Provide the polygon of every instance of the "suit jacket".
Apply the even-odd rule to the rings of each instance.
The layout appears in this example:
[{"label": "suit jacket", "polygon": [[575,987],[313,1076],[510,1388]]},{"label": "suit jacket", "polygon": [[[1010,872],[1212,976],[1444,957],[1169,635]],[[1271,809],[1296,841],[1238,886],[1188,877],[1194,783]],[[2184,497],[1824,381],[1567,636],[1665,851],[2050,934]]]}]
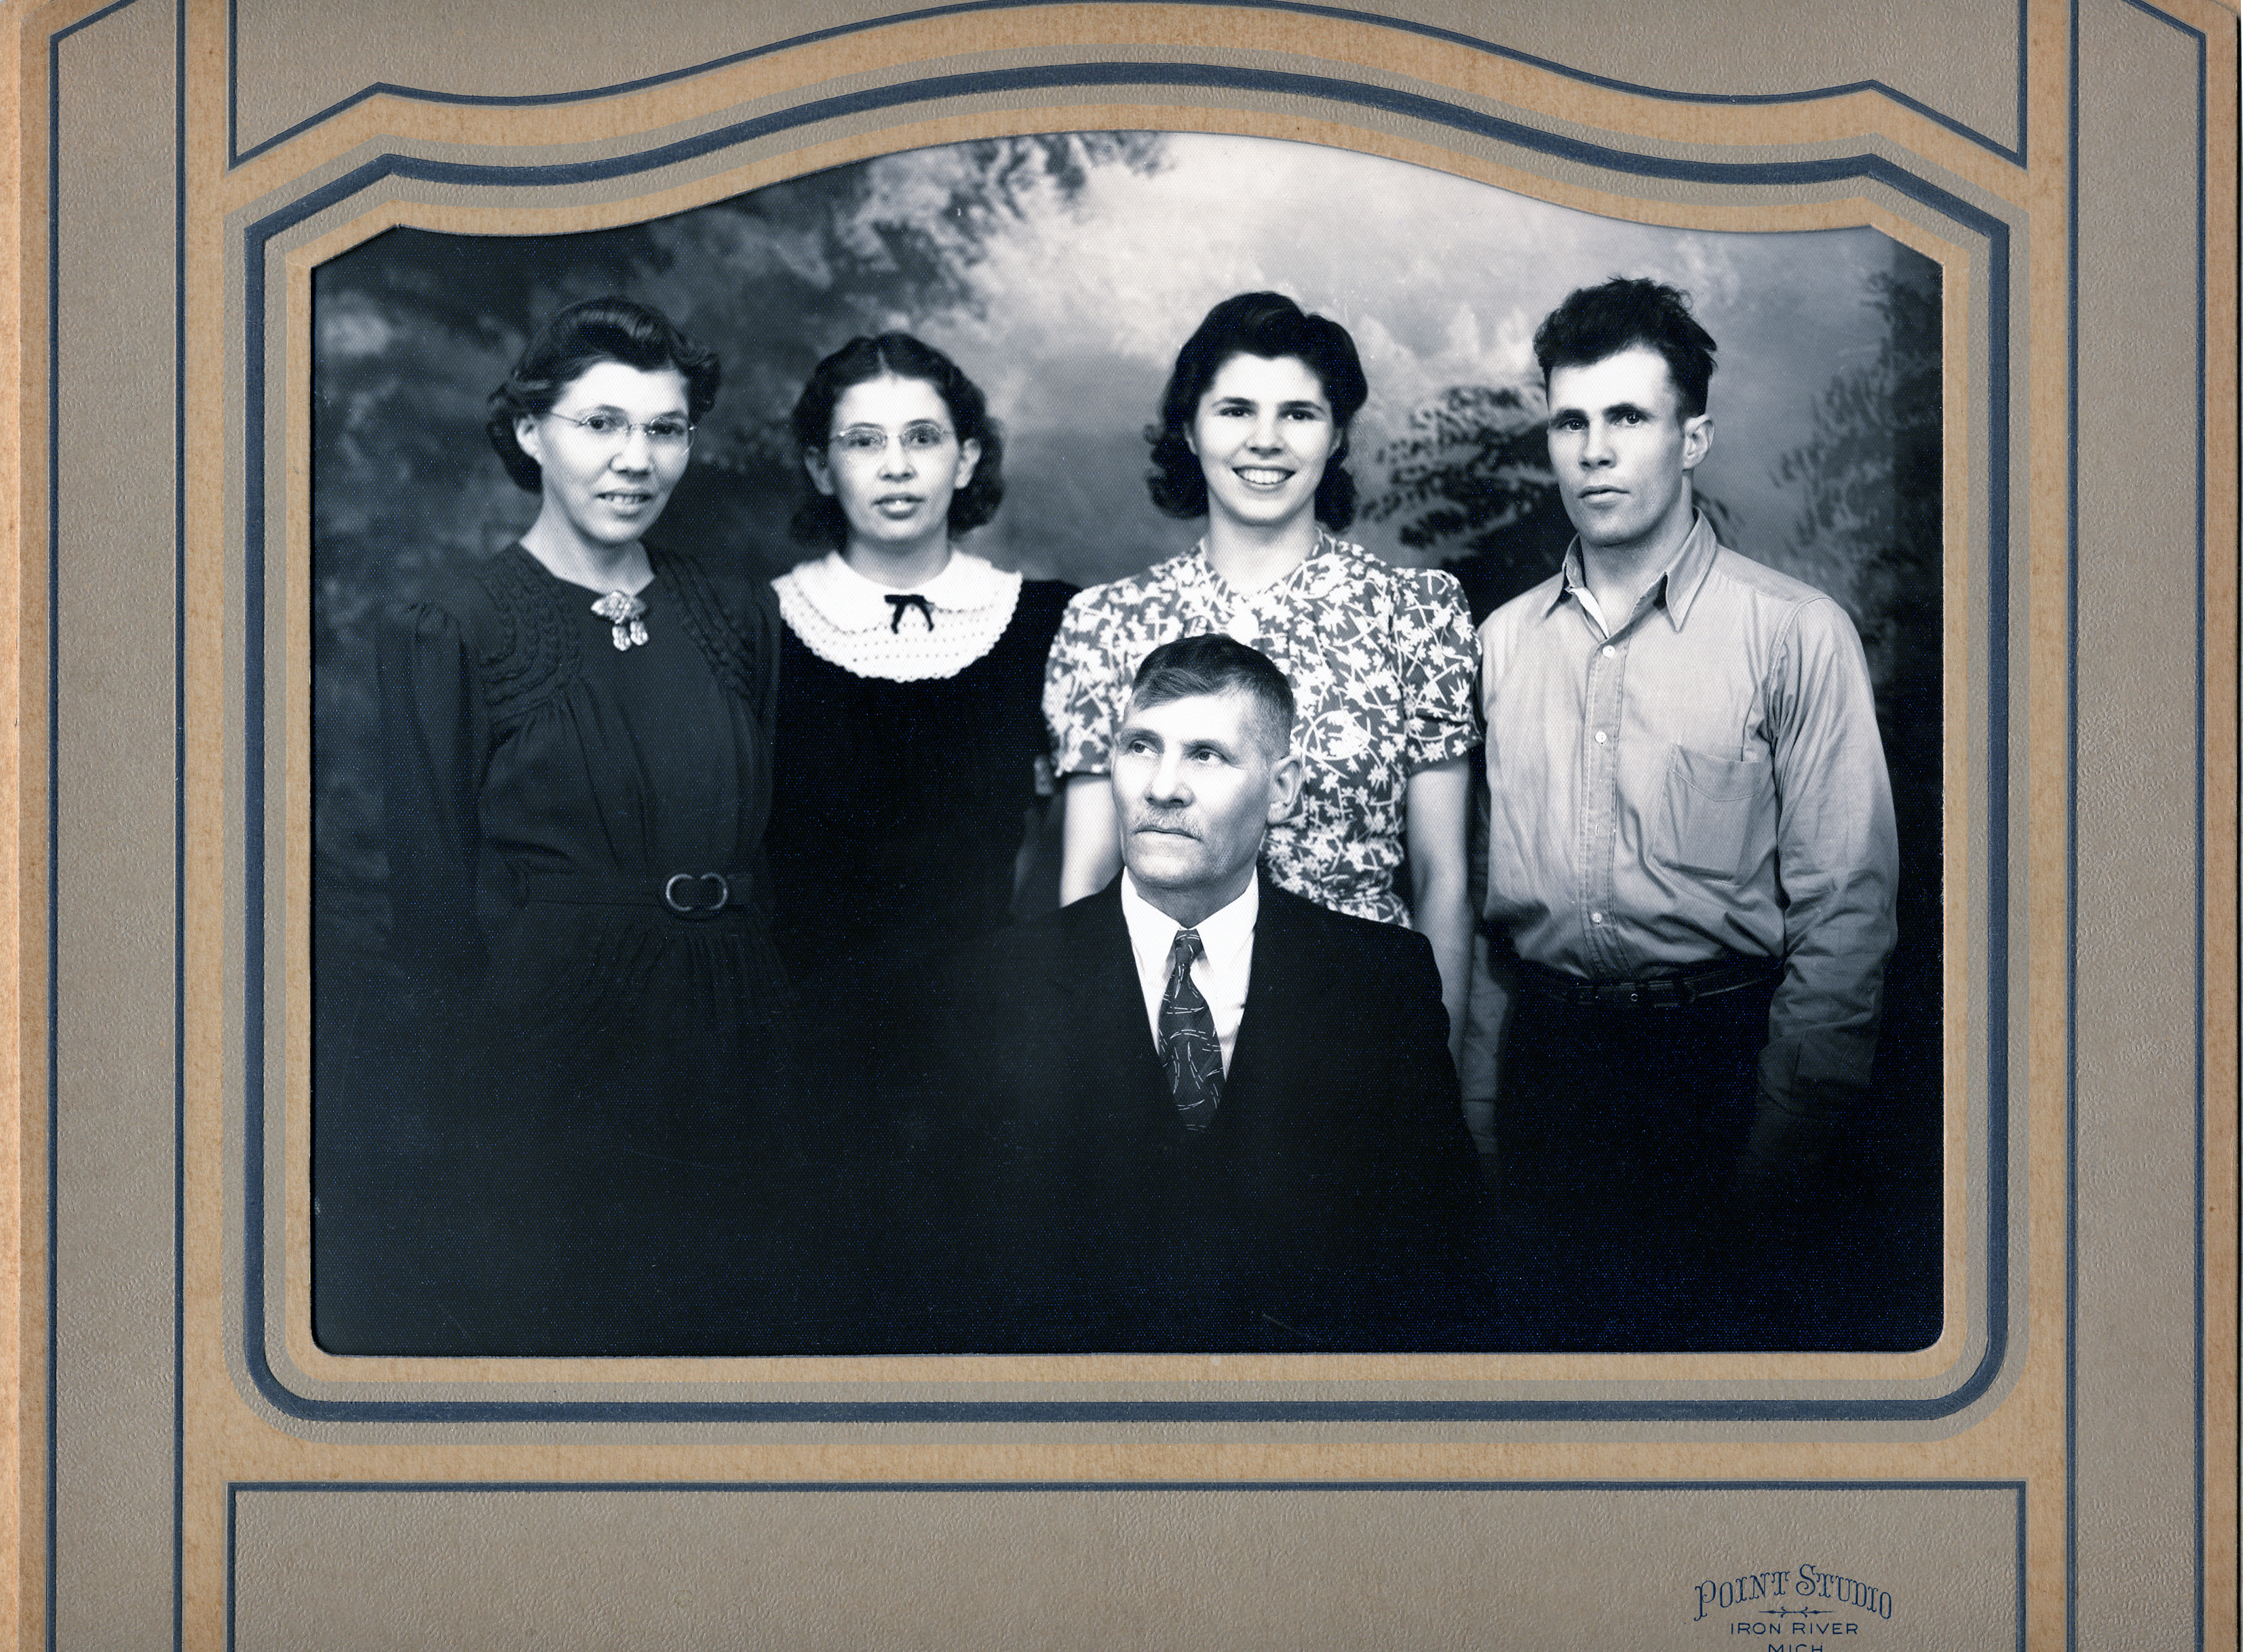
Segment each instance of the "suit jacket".
[{"label": "suit jacket", "polygon": [[968,1226],[958,1265],[965,1342],[1007,1351],[1219,1351],[1465,1347],[1485,1287],[1477,1158],[1463,1123],[1436,968],[1427,942],[1415,933],[1329,912],[1263,880],[1244,1012],[1215,1121],[1202,1133],[1182,1128],[1153,1042],[1115,884],[1084,900],[987,939],[967,952],[951,982],[948,1089],[966,1105],[959,1174]]}]

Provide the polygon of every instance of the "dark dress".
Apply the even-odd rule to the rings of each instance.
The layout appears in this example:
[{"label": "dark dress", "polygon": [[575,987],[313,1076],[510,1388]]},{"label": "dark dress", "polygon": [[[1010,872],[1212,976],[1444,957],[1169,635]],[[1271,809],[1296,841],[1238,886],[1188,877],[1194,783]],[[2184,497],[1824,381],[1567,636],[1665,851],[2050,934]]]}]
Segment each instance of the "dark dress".
[{"label": "dark dress", "polygon": [[804,995],[805,1017],[819,1015],[814,993],[821,982],[904,968],[943,954],[965,938],[1008,922],[1025,819],[1038,799],[1037,765],[1049,748],[1039,703],[1047,654],[1073,586],[1023,580],[1011,620],[990,650],[951,677],[899,682],[858,675],[812,652],[792,630],[783,627],[771,850],[780,947]]},{"label": "dark dress", "polygon": [[813,1124],[804,1136],[817,1171],[797,1189],[819,1290],[819,1315],[805,1344],[841,1353],[908,1346],[922,1318],[919,1265],[953,1211],[928,1200],[923,1165],[953,1099],[941,1092],[925,1020],[942,962],[960,941],[1009,922],[1024,827],[1038,802],[1048,748],[1039,703],[1047,651],[1073,587],[1058,582],[1022,581],[1009,619],[989,649],[950,676],[903,681],[859,675],[812,652],[791,627],[783,628],[771,851],[780,948],[797,993],[802,1092]]},{"label": "dark dress", "polygon": [[394,950],[420,1029],[396,1069],[397,1107],[427,1148],[418,1222],[407,1222],[387,1308],[357,1326],[332,1312],[319,1325],[327,1346],[383,1343],[379,1351],[514,1353],[658,1352],[691,1346],[710,1271],[754,1228],[784,1091],[772,1065],[784,1041],[785,980],[770,942],[764,852],[777,662],[777,617],[759,585],[715,575],[688,558],[652,551],[643,644],[619,651],[589,590],[556,579],[518,546],[454,577],[391,616],[378,653]]}]

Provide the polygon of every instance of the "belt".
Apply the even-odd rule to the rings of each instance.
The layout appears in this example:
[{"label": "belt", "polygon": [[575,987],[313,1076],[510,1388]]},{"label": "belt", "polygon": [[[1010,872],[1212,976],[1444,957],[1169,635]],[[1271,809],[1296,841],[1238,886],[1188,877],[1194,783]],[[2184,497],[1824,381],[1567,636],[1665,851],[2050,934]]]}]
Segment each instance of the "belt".
[{"label": "belt", "polygon": [[525,902],[627,907],[663,910],[682,920],[711,920],[727,909],[749,906],[754,875],[745,872],[682,872],[633,877],[610,877],[516,868],[515,880],[522,898]]},{"label": "belt", "polygon": [[1727,959],[1634,980],[1590,981],[1521,960],[1517,965],[1519,983],[1524,992],[1542,1001],[1573,1008],[1681,1008],[1757,986],[1773,984],[1782,973],[1782,959]]}]

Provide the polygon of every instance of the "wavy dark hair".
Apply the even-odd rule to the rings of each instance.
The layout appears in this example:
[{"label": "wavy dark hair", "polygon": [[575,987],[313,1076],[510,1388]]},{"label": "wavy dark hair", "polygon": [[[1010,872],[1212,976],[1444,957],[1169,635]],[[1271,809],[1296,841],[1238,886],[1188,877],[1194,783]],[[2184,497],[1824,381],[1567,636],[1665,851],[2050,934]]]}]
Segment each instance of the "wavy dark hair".
[{"label": "wavy dark hair", "polygon": [[1268,359],[1299,358],[1316,376],[1331,408],[1339,435],[1324,471],[1314,501],[1316,520],[1335,532],[1347,528],[1354,518],[1357,488],[1345,464],[1348,425],[1367,400],[1368,384],[1351,337],[1345,327],[1324,316],[1305,314],[1294,300],[1274,292],[1256,292],[1233,296],[1213,307],[1180,352],[1161,401],[1161,423],[1146,427],[1153,468],[1146,478],[1153,502],[1164,514],[1183,520],[1207,515],[1209,499],[1204,473],[1187,439],[1202,398],[1224,362],[1241,354]]},{"label": "wavy dark hair", "polygon": [[[947,354],[906,333],[890,332],[855,338],[818,362],[804,388],[791,413],[791,430],[798,450],[805,455],[824,450],[830,442],[835,408],[850,388],[886,375],[927,382],[945,401],[959,442],[978,442],[980,455],[968,483],[953,492],[946,519],[952,535],[963,535],[992,520],[1004,495],[1002,430],[988,412],[983,393]],[[804,545],[839,550],[847,544],[848,525],[839,501],[811,487],[790,523],[793,536]]]},{"label": "wavy dark hair", "polygon": [[540,417],[550,412],[571,383],[594,365],[610,360],[648,373],[670,367],[686,380],[689,416],[697,423],[713,405],[721,382],[721,365],[715,353],[697,344],[658,311],[625,297],[610,295],[575,304],[550,317],[532,338],[504,383],[491,393],[485,433],[515,485],[532,494],[542,491],[542,469],[520,446],[513,428],[520,417]]},{"label": "wavy dark hair", "polygon": [[1613,277],[1600,286],[1576,289],[1540,324],[1532,343],[1546,385],[1554,367],[1592,365],[1628,348],[1642,346],[1656,352],[1665,360],[1684,417],[1695,417],[1705,414],[1717,343],[1693,315],[1690,294],[1674,287],[1644,279]]}]

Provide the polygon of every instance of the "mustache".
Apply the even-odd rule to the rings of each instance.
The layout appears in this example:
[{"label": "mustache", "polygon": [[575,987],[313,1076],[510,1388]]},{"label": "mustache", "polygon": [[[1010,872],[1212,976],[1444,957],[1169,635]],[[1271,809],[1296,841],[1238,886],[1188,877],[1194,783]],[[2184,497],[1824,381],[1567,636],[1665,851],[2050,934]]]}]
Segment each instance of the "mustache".
[{"label": "mustache", "polygon": [[1148,832],[1196,837],[1199,834],[1192,829],[1182,813],[1169,814],[1152,813],[1133,813],[1127,820],[1128,830],[1134,833]]}]

